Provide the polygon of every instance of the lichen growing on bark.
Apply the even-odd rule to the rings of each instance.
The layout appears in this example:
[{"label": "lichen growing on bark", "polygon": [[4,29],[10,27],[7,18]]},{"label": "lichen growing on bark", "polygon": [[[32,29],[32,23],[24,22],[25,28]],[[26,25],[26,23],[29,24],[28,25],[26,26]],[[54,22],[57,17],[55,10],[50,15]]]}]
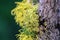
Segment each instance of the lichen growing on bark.
[{"label": "lichen growing on bark", "polygon": [[[17,4],[15,8],[11,11],[12,15],[13,15],[16,22],[21,28],[19,31],[20,33],[16,35],[18,39],[19,40],[59,40],[60,35],[58,34],[60,34],[58,29],[56,27],[57,23],[60,23],[60,19],[59,18],[60,16],[56,16],[58,15],[57,10],[59,8],[59,4],[57,7],[57,0],[22,0],[22,2],[14,2]],[[60,13],[59,12],[59,14],[60,14]],[[57,18],[58,18],[58,19],[57,20]]]}]

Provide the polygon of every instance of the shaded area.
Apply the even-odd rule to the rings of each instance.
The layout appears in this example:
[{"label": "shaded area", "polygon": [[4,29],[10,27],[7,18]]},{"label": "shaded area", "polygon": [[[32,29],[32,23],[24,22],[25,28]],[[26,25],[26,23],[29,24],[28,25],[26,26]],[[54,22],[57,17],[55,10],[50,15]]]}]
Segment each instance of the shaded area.
[{"label": "shaded area", "polygon": [[57,28],[59,31],[60,33],[60,24],[57,24],[55,28]]}]

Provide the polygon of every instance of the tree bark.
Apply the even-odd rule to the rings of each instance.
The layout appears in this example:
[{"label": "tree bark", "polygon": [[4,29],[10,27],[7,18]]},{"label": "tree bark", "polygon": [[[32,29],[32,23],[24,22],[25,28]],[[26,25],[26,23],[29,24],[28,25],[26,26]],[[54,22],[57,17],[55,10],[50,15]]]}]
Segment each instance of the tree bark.
[{"label": "tree bark", "polygon": [[[60,25],[60,1],[58,0],[39,0],[39,5],[38,12],[40,17],[39,20],[41,21],[45,20],[43,23],[46,22],[47,25],[45,27],[42,23],[41,25],[42,26],[38,26],[43,29],[42,31],[43,33],[41,37],[41,31],[40,33],[39,37],[40,36],[39,40],[59,40],[59,30],[56,28],[55,28],[58,22]],[[58,19],[57,20],[57,18],[58,18]],[[45,29],[46,29],[46,30],[45,31]],[[43,32],[43,30],[44,30],[44,31]]]},{"label": "tree bark", "polygon": [[57,0],[57,13],[58,15],[57,16],[59,26],[60,24],[60,0]]}]

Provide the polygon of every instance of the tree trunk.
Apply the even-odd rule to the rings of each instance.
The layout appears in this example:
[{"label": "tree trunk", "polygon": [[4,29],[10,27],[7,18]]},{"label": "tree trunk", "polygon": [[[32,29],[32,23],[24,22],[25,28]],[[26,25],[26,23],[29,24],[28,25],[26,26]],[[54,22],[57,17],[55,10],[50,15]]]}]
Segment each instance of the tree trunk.
[{"label": "tree trunk", "polygon": [[[39,6],[38,11],[40,18],[39,17],[40,21],[41,24],[41,22],[45,23],[44,22],[46,23],[46,25],[45,27],[42,23],[41,26],[38,26],[44,30],[42,30],[40,31],[40,33],[39,38],[40,36],[39,40],[59,40],[59,31],[56,27],[57,23],[60,23],[60,11],[59,13],[60,9],[60,3],[57,2],[60,2],[60,1],[56,0],[39,0]],[[42,35],[41,36],[41,31],[42,31]],[[57,7],[57,5],[58,5],[58,6]],[[58,11],[57,12],[57,10],[58,10]],[[58,18],[58,19],[57,20],[57,18]],[[44,21],[43,21],[43,20],[44,20]]]}]

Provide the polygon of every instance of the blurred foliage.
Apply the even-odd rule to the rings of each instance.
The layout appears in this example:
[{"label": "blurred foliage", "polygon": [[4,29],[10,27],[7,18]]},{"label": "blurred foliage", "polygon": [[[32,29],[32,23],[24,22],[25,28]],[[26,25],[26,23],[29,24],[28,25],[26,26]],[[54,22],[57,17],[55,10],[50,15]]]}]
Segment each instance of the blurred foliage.
[{"label": "blurred foliage", "polygon": [[[38,40],[37,32],[38,34],[39,30],[39,27],[38,29],[39,23],[38,25],[39,20],[38,19],[39,17],[37,13],[38,4],[33,5],[32,2],[27,2],[27,0],[23,0],[22,2],[14,2],[17,4],[15,8],[11,11],[11,13],[14,17],[15,20],[17,24],[20,24],[18,25],[22,28],[18,31],[21,33],[17,34],[18,40]],[[29,0],[31,1],[33,0]]]},{"label": "blurred foliage", "polygon": [[17,40],[17,37],[16,39],[15,34],[19,33],[16,31],[19,29],[18,24],[17,26],[14,20],[12,15],[11,14],[12,7],[13,9],[15,6],[14,2],[17,1],[21,1],[19,0],[0,0],[0,40]]}]

